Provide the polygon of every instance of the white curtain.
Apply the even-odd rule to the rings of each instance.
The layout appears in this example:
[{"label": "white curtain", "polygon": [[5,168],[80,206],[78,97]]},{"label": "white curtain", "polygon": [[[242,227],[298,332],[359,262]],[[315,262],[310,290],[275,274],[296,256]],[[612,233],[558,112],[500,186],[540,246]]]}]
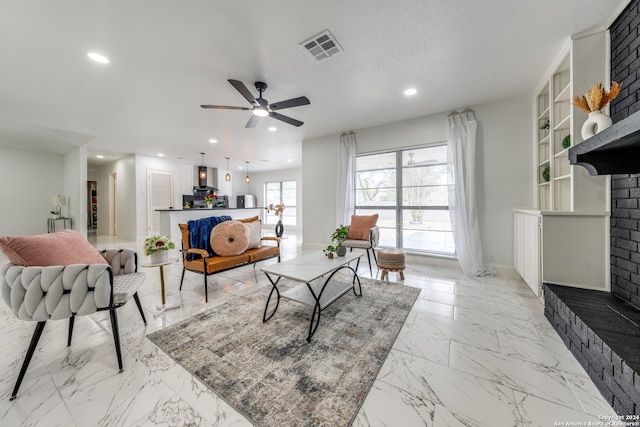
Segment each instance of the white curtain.
[{"label": "white curtain", "polygon": [[355,183],[356,161],[356,136],[353,131],[348,133],[343,133],[340,137],[338,161],[336,203],[336,215],[337,225],[349,225],[351,220],[351,215],[355,213]]},{"label": "white curtain", "polygon": [[457,258],[464,273],[471,276],[495,275],[496,271],[485,267],[483,257],[476,199],[475,177],[476,141],[477,124],[473,111],[467,110],[462,113],[453,113],[449,115],[448,162],[448,174],[449,184],[449,204],[452,228]]}]

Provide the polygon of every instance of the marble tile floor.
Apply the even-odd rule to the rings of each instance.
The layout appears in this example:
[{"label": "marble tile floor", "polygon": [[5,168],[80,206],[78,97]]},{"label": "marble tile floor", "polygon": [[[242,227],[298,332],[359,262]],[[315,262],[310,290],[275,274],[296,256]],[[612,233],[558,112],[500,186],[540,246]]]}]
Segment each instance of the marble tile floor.
[{"label": "marble tile floor", "polygon": [[[455,266],[432,265],[426,257],[424,262],[411,262],[406,270],[404,285],[423,289],[353,424],[359,426],[551,426],[556,422],[599,422],[599,416],[615,415],[544,317],[542,304],[519,278],[502,276],[481,278],[468,278]],[[67,321],[48,322],[16,400],[10,403],[9,398],[35,325],[17,320],[4,303],[0,303],[0,426],[247,426],[251,423],[146,339],[146,334],[233,299],[268,289],[270,285],[258,268],[245,267],[209,277],[209,303],[205,304],[202,276],[187,272],[183,290],[178,291],[182,264],[177,263],[165,268],[168,304],[179,303],[181,307],[154,317],[161,299],[158,268],[144,269],[148,277],[139,294],[149,323],[145,328],[133,301],[118,310],[125,371],[119,375],[108,315],[100,313],[76,319],[72,347],[66,347]],[[292,235],[282,243],[283,260],[303,253],[300,236]],[[101,237],[90,240],[98,247],[130,247],[141,251],[142,242],[125,242]],[[365,258],[358,272],[365,277],[371,276]],[[301,325],[300,333],[305,333],[306,325]],[[0,264],[7,261],[0,254]],[[399,277],[392,272],[391,281]]]}]

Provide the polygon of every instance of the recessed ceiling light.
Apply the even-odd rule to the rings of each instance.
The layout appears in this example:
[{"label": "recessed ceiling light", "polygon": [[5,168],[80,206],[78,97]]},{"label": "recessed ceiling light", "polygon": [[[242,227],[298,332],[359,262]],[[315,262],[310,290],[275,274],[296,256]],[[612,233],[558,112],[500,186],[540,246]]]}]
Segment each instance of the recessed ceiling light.
[{"label": "recessed ceiling light", "polygon": [[216,139],[209,139],[209,142],[214,144],[218,142]]},{"label": "recessed ceiling light", "polygon": [[405,96],[411,96],[416,94],[417,92],[418,91],[414,88],[411,88],[404,91],[404,93]]},{"label": "recessed ceiling light", "polygon": [[96,155],[96,158],[101,159],[105,158],[104,157],[104,155]]},{"label": "recessed ceiling light", "polygon": [[243,169],[242,166],[238,166],[238,169],[241,170]]},{"label": "recessed ceiling light", "polygon": [[164,157],[164,154],[162,153],[158,153],[159,158],[160,157]]},{"label": "recessed ceiling light", "polygon": [[110,62],[108,58],[98,53],[94,52],[90,52],[86,54],[89,58],[97,62],[104,64],[106,64]]},{"label": "recessed ceiling light", "polygon": [[291,162],[293,161],[293,159],[289,159],[286,161]]},{"label": "recessed ceiling light", "polygon": [[276,131],[277,129],[276,127],[272,126],[267,129],[270,131]]}]

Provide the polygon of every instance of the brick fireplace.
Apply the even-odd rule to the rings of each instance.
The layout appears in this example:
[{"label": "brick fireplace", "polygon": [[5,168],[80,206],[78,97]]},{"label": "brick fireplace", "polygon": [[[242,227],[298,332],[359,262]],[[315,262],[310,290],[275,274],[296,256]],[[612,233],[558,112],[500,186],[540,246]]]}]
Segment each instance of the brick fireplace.
[{"label": "brick fireplace", "polygon": [[[640,308],[640,174],[611,176],[611,287],[614,294]],[[610,27],[611,39],[611,80],[623,83],[621,93],[611,104],[610,113],[614,124],[640,110],[640,1],[633,0]]]}]

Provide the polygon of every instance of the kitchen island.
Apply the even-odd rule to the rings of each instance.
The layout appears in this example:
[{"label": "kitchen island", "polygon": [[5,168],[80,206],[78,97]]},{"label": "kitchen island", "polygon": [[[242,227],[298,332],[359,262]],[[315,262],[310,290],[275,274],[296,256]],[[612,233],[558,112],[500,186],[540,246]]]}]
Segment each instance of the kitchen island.
[{"label": "kitchen island", "polygon": [[193,220],[215,216],[222,216],[227,215],[234,219],[242,219],[252,217],[258,215],[261,219],[261,215],[265,209],[261,207],[249,208],[222,208],[214,207],[212,208],[170,209],[157,210],[160,215],[160,234],[167,236],[179,247],[181,240],[181,235],[178,224],[186,224],[189,220]]}]

